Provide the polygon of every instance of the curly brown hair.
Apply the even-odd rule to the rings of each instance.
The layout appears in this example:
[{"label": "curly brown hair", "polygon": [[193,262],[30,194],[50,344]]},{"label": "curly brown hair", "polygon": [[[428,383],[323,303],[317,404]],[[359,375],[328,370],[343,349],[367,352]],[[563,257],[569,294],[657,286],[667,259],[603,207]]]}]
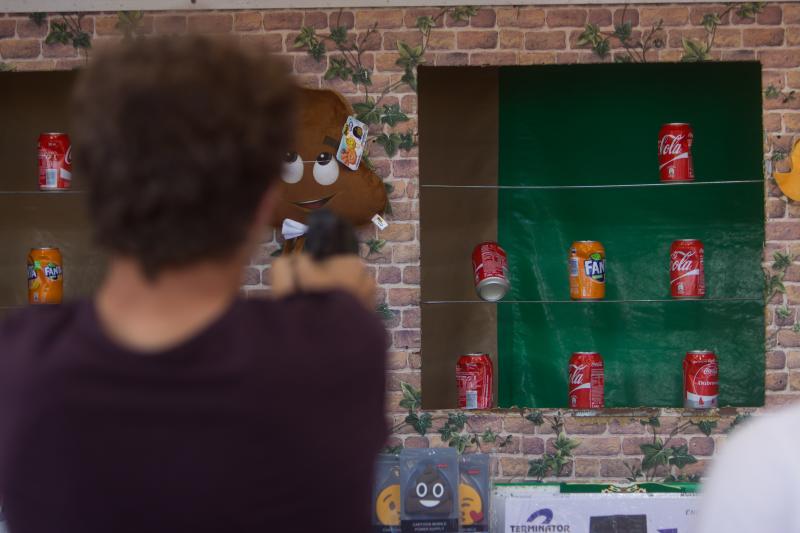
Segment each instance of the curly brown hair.
[{"label": "curly brown hair", "polygon": [[76,170],[88,182],[90,215],[97,243],[111,252],[138,260],[148,278],[153,279],[164,269],[228,256],[243,244],[265,190],[280,173],[282,162],[291,140],[294,87],[285,67],[273,56],[252,54],[230,41],[195,36],[151,39],[123,45],[98,56],[80,76],[73,97],[73,148]]}]

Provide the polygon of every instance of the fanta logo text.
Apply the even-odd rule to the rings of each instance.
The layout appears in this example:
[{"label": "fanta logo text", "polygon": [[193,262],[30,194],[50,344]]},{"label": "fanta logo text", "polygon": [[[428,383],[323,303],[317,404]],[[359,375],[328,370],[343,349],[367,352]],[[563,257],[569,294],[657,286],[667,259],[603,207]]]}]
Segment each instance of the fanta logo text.
[{"label": "fanta logo text", "polygon": [[51,264],[44,267],[44,273],[45,277],[55,282],[62,274],[62,268],[57,265]]},{"label": "fanta logo text", "polygon": [[659,149],[659,153],[663,155],[678,155],[684,153],[685,151],[682,146],[682,142],[685,137],[682,133],[678,135],[664,135],[661,139]]},{"label": "fanta logo text", "polygon": [[[591,258],[584,261],[584,270],[587,277],[599,282],[604,282],[605,270],[605,263],[604,259],[599,259]],[[596,256],[600,254],[592,254]]]}]

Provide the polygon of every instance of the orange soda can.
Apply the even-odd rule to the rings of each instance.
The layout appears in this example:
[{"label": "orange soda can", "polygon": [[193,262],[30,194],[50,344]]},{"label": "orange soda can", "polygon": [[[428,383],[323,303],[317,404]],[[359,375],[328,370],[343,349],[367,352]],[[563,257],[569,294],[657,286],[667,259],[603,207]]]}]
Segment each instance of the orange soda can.
[{"label": "orange soda can", "polygon": [[574,300],[599,300],[605,298],[605,251],[601,243],[594,241],[576,241],[570,246],[569,262],[570,297]]},{"label": "orange soda can", "polygon": [[62,302],[63,290],[63,280],[62,257],[60,252],[57,248],[49,247],[32,248],[29,253],[27,261],[28,283],[28,296],[30,304],[58,304]]}]

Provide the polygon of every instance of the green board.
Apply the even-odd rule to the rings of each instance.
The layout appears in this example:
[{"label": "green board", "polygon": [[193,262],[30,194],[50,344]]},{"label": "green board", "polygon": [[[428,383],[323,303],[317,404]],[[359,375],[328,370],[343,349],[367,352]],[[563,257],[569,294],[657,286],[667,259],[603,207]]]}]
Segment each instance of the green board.
[{"label": "green board", "polygon": [[[499,406],[566,407],[568,358],[573,351],[599,351],[606,362],[606,407],[682,406],[682,358],[688,349],[714,349],[720,361],[720,405],[763,406],[764,390],[764,310],[761,260],[764,237],[764,187],[762,175],[761,74],[758,63],[711,63],[707,64],[589,65],[500,68],[498,239],[509,255],[512,290],[498,306]],[[569,301],[567,250],[574,240],[599,240],[606,248],[607,300],[594,303]],[[659,184],[656,146],[659,125],[669,122],[689,122],[696,132],[693,152],[696,183],[667,185]],[[670,300],[668,251],[672,240],[695,237],[704,241],[707,297],[699,301]]]}]

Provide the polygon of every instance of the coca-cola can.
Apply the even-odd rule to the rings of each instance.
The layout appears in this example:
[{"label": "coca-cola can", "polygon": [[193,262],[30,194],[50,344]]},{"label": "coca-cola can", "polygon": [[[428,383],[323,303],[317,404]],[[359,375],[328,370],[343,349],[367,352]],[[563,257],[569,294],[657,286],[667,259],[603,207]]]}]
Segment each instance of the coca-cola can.
[{"label": "coca-cola can", "polygon": [[456,366],[456,380],[458,392],[458,408],[463,409],[490,409],[492,405],[493,375],[493,367],[491,359],[487,353],[470,353],[461,356],[458,360]]},{"label": "coca-cola can", "polygon": [[672,297],[678,299],[695,299],[704,297],[706,292],[704,273],[704,247],[702,241],[695,239],[681,239],[673,242],[670,249],[670,288]]},{"label": "coca-cola can", "polygon": [[506,253],[496,242],[489,241],[478,244],[473,251],[472,260],[476,290],[481,299],[488,301],[498,301],[506,294],[510,287],[508,276],[508,263]]},{"label": "coca-cola can", "polygon": [[569,407],[576,409],[596,409],[604,407],[604,364],[601,355],[596,352],[573,352],[569,362]]},{"label": "coca-cola can", "polygon": [[659,132],[658,141],[658,153],[660,176],[661,182],[686,181],[694,181],[694,175],[691,152],[693,133],[691,126],[686,123],[670,123],[662,126]]},{"label": "coca-cola can", "polygon": [[707,350],[688,351],[683,362],[684,380],[684,407],[694,409],[707,409],[717,407],[719,386],[718,375],[718,362],[714,352]]},{"label": "coca-cola can", "polygon": [[41,133],[38,139],[39,186],[41,190],[62,190],[70,188],[72,175],[71,156],[71,143],[68,135],[64,133]]}]

